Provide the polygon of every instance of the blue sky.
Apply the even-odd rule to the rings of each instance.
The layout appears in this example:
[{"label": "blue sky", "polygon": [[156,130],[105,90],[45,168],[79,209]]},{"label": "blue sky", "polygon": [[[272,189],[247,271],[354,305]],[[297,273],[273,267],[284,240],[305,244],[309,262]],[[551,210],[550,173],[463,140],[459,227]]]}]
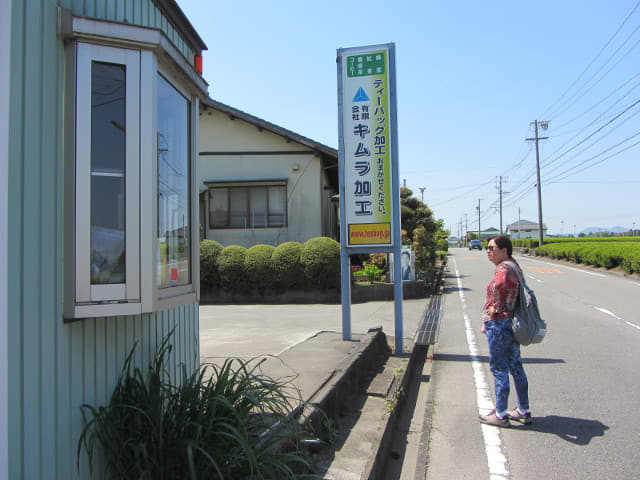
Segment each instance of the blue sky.
[{"label": "blue sky", "polygon": [[213,2],[209,0],[177,0],[209,49],[204,55],[204,75],[212,98],[335,148],[338,147],[337,110],[336,49],[393,42],[396,47],[400,179],[420,197],[419,187],[424,187],[424,201],[455,235],[460,222],[477,231],[479,199],[482,229],[499,226],[497,179],[504,178],[503,227],[521,218],[537,222],[538,209],[535,174],[535,148],[524,139],[533,136],[533,120],[549,121],[540,150],[543,220],[552,234],[579,232],[589,226],[640,228],[640,143],[640,97],[640,9],[638,0],[578,0],[425,2],[341,2],[259,1]]}]

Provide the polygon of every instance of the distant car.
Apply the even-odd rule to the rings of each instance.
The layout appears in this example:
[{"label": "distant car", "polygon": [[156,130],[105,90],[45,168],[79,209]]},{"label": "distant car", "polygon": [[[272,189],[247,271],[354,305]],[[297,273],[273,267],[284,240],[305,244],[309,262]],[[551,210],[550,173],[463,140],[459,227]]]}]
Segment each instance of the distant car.
[{"label": "distant car", "polygon": [[482,250],[482,245],[481,241],[477,240],[471,240],[468,246],[469,250],[475,249]]}]

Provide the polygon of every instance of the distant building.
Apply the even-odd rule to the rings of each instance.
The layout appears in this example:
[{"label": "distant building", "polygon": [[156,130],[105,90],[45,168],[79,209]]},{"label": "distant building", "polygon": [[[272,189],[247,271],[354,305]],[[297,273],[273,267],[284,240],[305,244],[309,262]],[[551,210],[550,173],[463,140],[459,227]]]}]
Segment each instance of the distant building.
[{"label": "distant building", "polygon": [[338,151],[332,148],[247,113],[208,98],[201,102],[200,117],[199,173],[201,234],[203,238],[215,240],[224,245],[238,245],[249,247],[258,244],[278,245],[288,241],[304,242],[314,237],[323,236],[338,239]]},{"label": "distant building", "polygon": [[500,231],[494,227],[491,227],[482,231],[481,232],[481,236],[480,240],[487,240],[492,237],[500,234]]},{"label": "distant building", "polygon": [[[539,234],[539,224],[526,220],[522,219],[518,221],[511,224],[507,225],[506,230],[508,235],[513,239],[517,239],[538,238]],[[543,238],[547,236],[546,234],[547,228],[543,223],[542,231],[543,229]]]},{"label": "distant building", "polygon": [[[494,236],[499,235],[500,231],[493,227],[489,228],[481,231],[480,234],[480,238],[479,238],[481,241],[486,240]],[[472,234],[473,234],[477,236],[478,232],[477,230],[469,230],[467,235]]]}]

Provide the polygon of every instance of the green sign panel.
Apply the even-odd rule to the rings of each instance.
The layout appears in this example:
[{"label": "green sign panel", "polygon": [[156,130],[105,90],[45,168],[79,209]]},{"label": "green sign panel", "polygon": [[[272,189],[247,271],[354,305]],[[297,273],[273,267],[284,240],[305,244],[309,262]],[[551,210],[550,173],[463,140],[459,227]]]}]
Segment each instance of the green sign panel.
[{"label": "green sign panel", "polygon": [[385,52],[375,52],[377,53],[372,53],[350,56],[347,57],[347,67],[346,69],[348,77],[356,77],[385,74]]}]

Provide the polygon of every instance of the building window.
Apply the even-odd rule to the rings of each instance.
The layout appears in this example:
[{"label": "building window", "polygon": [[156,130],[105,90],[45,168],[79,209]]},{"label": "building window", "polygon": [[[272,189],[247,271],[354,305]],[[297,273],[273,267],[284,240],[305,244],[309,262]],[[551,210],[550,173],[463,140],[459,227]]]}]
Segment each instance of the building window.
[{"label": "building window", "polygon": [[242,228],[240,229],[282,227],[287,225],[287,186],[285,181],[277,182],[262,182],[240,183],[226,186],[218,185],[210,186],[210,216],[209,220],[210,228]]},{"label": "building window", "polygon": [[91,231],[91,284],[125,284],[125,269],[126,251],[125,240],[126,174],[125,170],[126,160],[126,119],[126,67],[122,65],[93,61],[91,77]]},{"label": "building window", "polygon": [[185,285],[191,283],[190,253],[191,233],[190,152],[190,102],[162,76],[158,74],[158,109],[157,126],[158,188],[158,276],[157,280],[158,286],[163,288],[179,285]]},{"label": "building window", "polygon": [[139,123],[140,52],[80,43],[77,49],[76,128],[76,175],[75,179],[76,203],[76,279],[75,286],[77,302],[130,301],[140,299],[138,259],[139,251],[139,208],[136,199],[139,195],[139,148],[140,136]]},{"label": "building window", "polygon": [[176,78],[157,55],[150,51],[77,42],[69,59],[67,91],[72,102],[66,108],[75,128],[68,129],[67,143],[70,147],[65,172],[65,203],[67,207],[65,227],[73,242],[65,242],[65,257],[76,260],[71,269],[65,269],[65,319],[135,314],[155,311],[197,301],[197,285],[192,280],[197,274],[197,233],[194,229],[195,201],[193,195],[196,130],[197,97],[180,76]]}]

